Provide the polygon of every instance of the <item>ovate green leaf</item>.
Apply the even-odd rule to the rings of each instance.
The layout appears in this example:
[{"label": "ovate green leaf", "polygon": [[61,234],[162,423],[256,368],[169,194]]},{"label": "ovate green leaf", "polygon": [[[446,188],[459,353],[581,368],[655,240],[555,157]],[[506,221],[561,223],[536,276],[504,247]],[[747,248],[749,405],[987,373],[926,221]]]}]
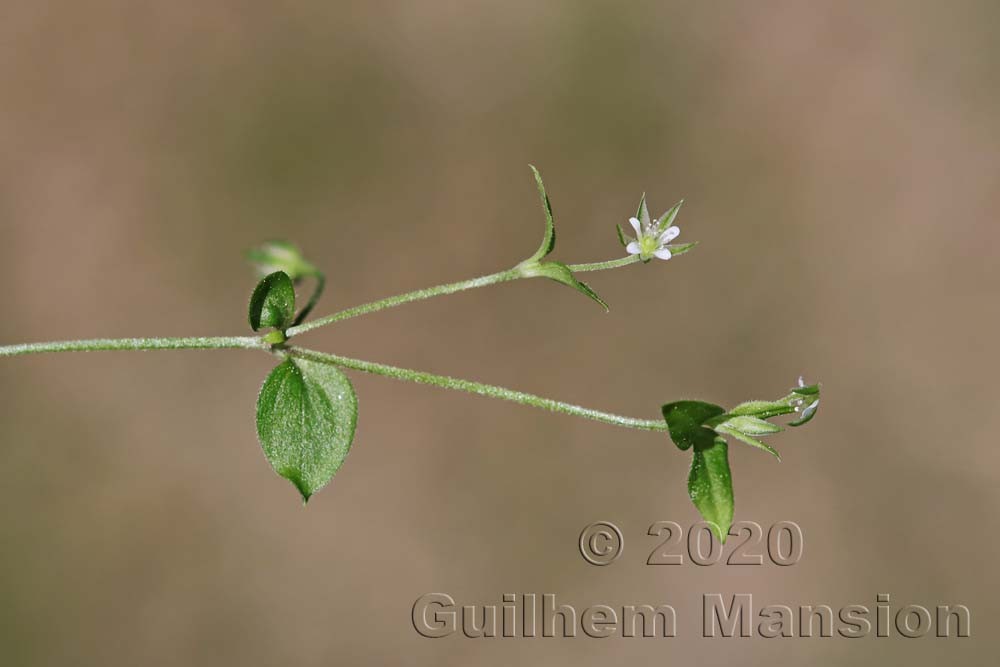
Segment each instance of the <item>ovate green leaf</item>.
[{"label": "ovate green leaf", "polygon": [[257,409],[257,432],[262,449],[277,474],[293,483],[305,501],[329,481],[341,466],[351,447],[357,419],[357,400],[349,379],[337,367],[299,359],[287,359],[273,370],[265,381],[258,398]]},{"label": "ovate green leaf", "polygon": [[273,327],[283,331],[294,319],[295,303],[295,292],[291,278],[282,271],[277,271],[266,276],[260,281],[252,294],[249,304],[248,317],[251,328],[255,331],[268,327]]},{"label": "ovate green leaf", "polygon": [[688,483],[689,496],[705,521],[709,523],[720,542],[724,543],[732,523],[734,504],[731,474],[728,462],[726,442],[717,436],[709,447],[695,447],[693,454]]},{"label": "ovate green leaf", "polygon": [[667,424],[670,436],[677,447],[683,451],[693,447],[709,448],[717,435],[703,424],[713,418],[724,414],[725,410],[720,406],[700,401],[684,400],[666,404],[662,406],[662,413]]}]

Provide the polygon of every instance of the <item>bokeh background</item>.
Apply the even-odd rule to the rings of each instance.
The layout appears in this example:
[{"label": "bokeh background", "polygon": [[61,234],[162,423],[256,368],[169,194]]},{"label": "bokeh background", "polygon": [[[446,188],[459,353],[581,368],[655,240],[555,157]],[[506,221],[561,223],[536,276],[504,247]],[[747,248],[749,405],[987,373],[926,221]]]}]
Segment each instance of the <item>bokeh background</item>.
[{"label": "bokeh background", "polygon": [[[267,238],[292,239],[331,275],[320,313],[420,287],[506,268],[536,249],[543,220],[527,164],[540,166],[555,207],[559,233],[555,258],[576,263],[620,256],[613,225],[625,221],[644,190],[657,213],[684,196],[681,241],[701,240],[696,252],[675,260],[589,276],[611,313],[553,282],[523,281],[391,310],[308,334],[318,349],[501,384],[619,413],[654,417],[661,402],[692,396],[724,404],[782,395],[799,374],[824,383],[824,408],[810,427],[775,437],[785,462],[733,445],[737,519],[798,522],[805,536],[805,555],[795,567],[649,567],[647,527],[656,520],[697,521],[685,490],[687,459],[661,434],[634,432],[494,401],[354,374],[361,415],[353,452],[332,484],[303,509],[293,488],[273,474],[256,443],[252,414],[257,389],[273,362],[263,354],[238,351],[49,355],[0,361],[0,645],[7,665],[457,665],[661,663],[772,665],[987,664],[998,651],[998,538],[997,374],[1000,113],[997,3],[983,2],[55,2],[4,2],[0,34],[0,343],[97,336],[242,334],[252,278],[241,251]],[[447,592],[463,604],[499,604],[503,592],[551,593],[578,607],[670,602],[680,615],[678,639],[422,639],[409,624],[412,602],[427,592]],[[700,595],[754,593],[757,603],[867,605],[889,592],[894,605],[964,603],[973,611],[971,639],[701,639]],[[598,519],[614,520],[625,532],[626,553],[609,568],[590,567],[576,552],[579,531]]]}]

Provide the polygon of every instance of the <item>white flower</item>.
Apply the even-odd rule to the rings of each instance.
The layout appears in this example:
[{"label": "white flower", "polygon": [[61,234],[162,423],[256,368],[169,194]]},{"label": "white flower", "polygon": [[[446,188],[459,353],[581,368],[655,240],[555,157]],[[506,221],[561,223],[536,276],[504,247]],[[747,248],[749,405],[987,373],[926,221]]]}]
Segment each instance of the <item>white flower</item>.
[{"label": "white flower", "polygon": [[644,196],[636,216],[628,219],[637,237],[626,244],[626,250],[629,254],[638,255],[642,261],[647,262],[654,257],[664,260],[669,260],[673,254],[668,246],[680,233],[679,227],[672,225],[683,201],[678,203],[654,222],[651,221]]}]

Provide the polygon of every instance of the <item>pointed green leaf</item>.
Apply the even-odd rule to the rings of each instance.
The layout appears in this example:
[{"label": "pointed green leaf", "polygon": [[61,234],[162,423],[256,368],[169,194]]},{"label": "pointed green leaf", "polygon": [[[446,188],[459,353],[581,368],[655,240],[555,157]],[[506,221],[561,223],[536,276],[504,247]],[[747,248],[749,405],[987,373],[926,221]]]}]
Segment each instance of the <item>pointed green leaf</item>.
[{"label": "pointed green leaf", "polygon": [[748,445],[764,450],[771,454],[780,462],[780,455],[775,449],[763,442],[754,438],[749,434],[745,433],[734,427],[729,426],[728,422],[715,427],[717,433],[730,436]]},{"label": "pointed green leaf", "polygon": [[679,211],[685,201],[682,199],[660,217],[656,223],[656,233],[660,234],[672,225],[679,212]]},{"label": "pointed green leaf", "polygon": [[284,271],[293,281],[297,281],[304,277],[319,274],[318,270],[304,258],[300,250],[294,245],[285,241],[271,241],[263,244],[246,252],[246,257],[254,266],[260,278],[278,271]]},{"label": "pointed green leaf", "polygon": [[357,400],[350,382],[344,373],[334,366],[298,359],[288,359],[273,369],[265,381],[258,398],[256,423],[259,441],[268,460],[277,474],[293,483],[305,501],[329,481],[341,466],[350,449],[355,430],[357,414]]},{"label": "pointed green leaf", "polygon": [[533,165],[529,165],[534,175],[545,213],[546,219],[546,226],[545,231],[541,245],[528,261],[536,261],[541,259],[553,251],[555,244],[555,234],[554,219],[550,201],[548,197],[541,177],[539,172]]},{"label": "pointed green leaf", "polygon": [[587,296],[602,306],[605,310],[609,310],[608,305],[584,282],[577,280],[566,265],[559,262],[549,261],[551,262],[529,263],[520,265],[521,274],[527,277],[545,277],[573,288]]},{"label": "pointed green leaf", "polygon": [[679,449],[686,450],[693,446],[705,448],[710,447],[717,435],[703,424],[713,418],[724,414],[725,410],[720,406],[700,401],[684,400],[666,404],[662,406],[662,414],[668,426],[670,437]]},{"label": "pointed green leaf", "polygon": [[799,387],[793,387],[792,392],[801,396],[812,396],[816,395],[820,393],[820,384],[811,385]]},{"label": "pointed green leaf", "polygon": [[732,523],[734,503],[731,474],[728,462],[726,442],[720,437],[716,437],[708,447],[696,446],[693,452],[692,460],[688,481],[689,496],[705,521],[709,523],[720,542],[724,543]]},{"label": "pointed green leaf", "polygon": [[277,271],[266,276],[260,281],[251,296],[248,311],[248,318],[251,328],[255,331],[268,327],[273,327],[282,331],[294,320],[295,302],[295,293],[292,281],[288,275],[282,271]]}]

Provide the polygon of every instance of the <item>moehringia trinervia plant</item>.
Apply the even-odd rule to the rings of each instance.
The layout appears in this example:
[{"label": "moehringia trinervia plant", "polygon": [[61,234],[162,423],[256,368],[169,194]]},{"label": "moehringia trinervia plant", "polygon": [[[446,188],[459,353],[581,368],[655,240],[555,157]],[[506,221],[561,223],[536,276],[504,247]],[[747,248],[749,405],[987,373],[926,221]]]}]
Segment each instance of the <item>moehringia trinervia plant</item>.
[{"label": "moehringia trinervia plant", "polygon": [[[309,331],[347,319],[423,299],[525,278],[544,277],[577,290],[607,310],[607,305],[590,286],[576,278],[580,274],[675,258],[690,251],[696,243],[672,244],[681,231],[674,224],[682,203],[675,205],[654,221],[650,216],[644,195],[634,216],[628,219],[636,237],[627,237],[618,225],[618,236],[627,256],[595,263],[567,264],[547,259],[556,244],[552,208],[539,173],[532,167],[545,214],[545,229],[540,247],[528,258],[509,269],[476,278],[423,289],[356,306],[316,319],[308,320],[323,291],[326,277],[292,245],[285,242],[269,242],[247,253],[260,279],[249,300],[248,319],[255,336],[219,337],[99,339],[0,346],[0,357],[49,352],[114,350],[251,349],[273,354],[280,361],[265,380],[257,398],[256,425],[261,448],[277,474],[291,482],[305,501],[328,483],[341,467],[352,445],[357,417],[357,397],[345,369],[492,397],[632,429],[667,432],[680,451],[693,450],[687,488],[693,503],[721,541],[725,541],[733,519],[733,494],[727,438],[779,455],[761,439],[784,429],[770,420],[781,415],[798,414],[788,425],[797,427],[813,419],[819,404],[820,385],[807,385],[801,379],[784,397],[771,401],[747,401],[728,410],[711,403],[685,399],[660,406],[661,418],[649,419],[617,415],[497,386],[310,350],[291,342]],[[297,312],[296,288],[308,280],[312,283],[312,295]]]}]

